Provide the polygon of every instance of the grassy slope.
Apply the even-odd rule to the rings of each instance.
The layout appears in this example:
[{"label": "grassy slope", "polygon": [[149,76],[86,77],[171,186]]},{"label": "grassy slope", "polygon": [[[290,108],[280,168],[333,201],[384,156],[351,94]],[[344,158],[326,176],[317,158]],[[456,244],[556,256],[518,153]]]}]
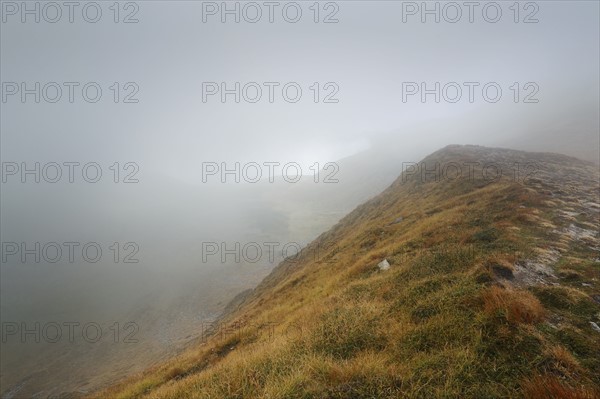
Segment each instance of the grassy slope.
[{"label": "grassy slope", "polygon": [[[452,145],[425,158],[427,166],[470,161],[499,166],[505,176],[496,182],[482,177],[480,166],[469,179],[466,167],[462,178],[433,180],[402,176],[380,195],[356,209],[307,247],[296,259],[283,262],[245,300],[241,306],[226,316],[213,336],[177,358],[97,394],[98,397],[141,398],[325,398],[470,397],[589,398],[600,397],[600,333],[593,330],[590,320],[600,324],[600,266],[598,259],[598,167],[562,156]],[[375,265],[386,257],[393,267],[381,273]],[[511,174],[517,161],[525,171],[516,178]],[[536,174],[523,166],[536,161]],[[404,220],[391,225],[401,215]]]}]

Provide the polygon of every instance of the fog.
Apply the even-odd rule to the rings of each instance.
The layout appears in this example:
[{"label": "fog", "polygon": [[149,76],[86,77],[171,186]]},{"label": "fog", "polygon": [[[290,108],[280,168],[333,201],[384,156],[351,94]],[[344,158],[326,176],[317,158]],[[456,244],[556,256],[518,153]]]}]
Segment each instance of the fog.
[{"label": "fog", "polygon": [[[95,6],[83,17],[84,2],[74,10],[71,23],[67,6],[60,6],[62,18],[50,24],[57,12],[35,1],[26,4],[41,15],[23,13],[23,3],[2,1],[1,50],[1,244],[2,394],[55,394],[65,391],[87,391],[171,355],[202,334],[203,323],[213,321],[235,295],[256,285],[284,256],[291,256],[363,201],[379,193],[399,176],[404,162],[413,162],[449,144],[473,144],[562,153],[599,162],[599,3],[587,1],[549,1],[518,3],[517,11],[505,2],[482,14],[486,1],[473,10],[471,23],[467,7],[458,3],[463,16],[452,24],[456,12],[445,3],[428,2],[429,8],[440,7],[439,23],[433,14],[421,14],[421,2],[347,1],[325,3],[299,2],[282,14],[286,1],[274,9],[270,23],[268,6],[256,2],[263,16],[254,24],[255,7],[229,1],[227,7],[240,10],[238,23],[234,14],[220,13],[225,2],[153,1],[118,3],[118,16],[110,2],[95,3],[102,13],[94,24]],[[111,338],[97,343],[62,338],[58,344],[10,333],[11,325],[33,327],[35,323],[98,323]],[[118,322],[125,335],[124,323],[132,322],[136,343],[113,343],[111,326]]]}]

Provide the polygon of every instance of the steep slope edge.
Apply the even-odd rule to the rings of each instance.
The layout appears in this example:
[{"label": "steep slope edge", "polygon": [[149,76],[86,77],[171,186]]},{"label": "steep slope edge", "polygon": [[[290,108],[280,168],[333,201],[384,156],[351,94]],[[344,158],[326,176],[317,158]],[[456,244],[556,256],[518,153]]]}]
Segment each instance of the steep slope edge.
[{"label": "steep slope edge", "polygon": [[[417,165],[407,165],[401,176],[380,195],[360,206],[298,254],[281,263],[256,289],[240,298],[204,340],[179,357],[95,395],[99,397],[206,398],[334,398],[461,397],[600,398],[600,238],[600,194],[598,165],[563,156],[470,146],[450,146],[430,155]],[[392,267],[381,272],[376,264],[386,258]]]}]

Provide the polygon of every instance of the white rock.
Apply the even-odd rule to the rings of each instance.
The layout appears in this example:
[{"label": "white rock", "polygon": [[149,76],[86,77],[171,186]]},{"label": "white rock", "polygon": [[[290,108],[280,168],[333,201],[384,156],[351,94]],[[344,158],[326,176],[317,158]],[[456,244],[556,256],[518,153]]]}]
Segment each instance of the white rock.
[{"label": "white rock", "polygon": [[590,320],[590,324],[595,331],[600,332],[600,326],[598,326],[595,322],[591,322]]},{"label": "white rock", "polygon": [[390,267],[390,265],[386,258],[383,261],[378,264],[379,269],[383,271],[386,270],[388,270]]}]

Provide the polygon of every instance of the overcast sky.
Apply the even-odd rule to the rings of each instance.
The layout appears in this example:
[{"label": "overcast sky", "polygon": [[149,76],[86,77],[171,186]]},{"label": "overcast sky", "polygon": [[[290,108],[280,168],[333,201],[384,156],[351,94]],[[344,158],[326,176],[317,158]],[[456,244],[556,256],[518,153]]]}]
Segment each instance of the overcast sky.
[{"label": "overcast sky", "polygon": [[[180,179],[197,178],[192,171],[202,161],[292,160],[306,164],[331,161],[366,148],[373,136],[392,131],[407,145],[423,141],[433,150],[450,143],[495,144],[522,132],[524,125],[547,127],[558,114],[562,123],[582,123],[578,111],[598,109],[598,1],[544,1],[520,6],[518,17],[510,2],[500,2],[501,18],[494,24],[496,7],[483,8],[484,2],[473,10],[473,23],[469,23],[469,8],[461,6],[462,17],[454,24],[444,20],[455,18],[456,9],[440,2],[440,24],[430,14],[422,24],[420,11],[406,2],[345,1],[321,7],[317,24],[311,2],[299,2],[303,17],[295,24],[283,18],[283,2],[273,10],[274,23],[269,23],[269,8],[258,1],[263,15],[256,24],[244,21],[254,17],[256,10],[240,4],[240,23],[231,14],[223,24],[218,3],[147,1],[136,3],[139,9],[120,7],[119,20],[132,13],[139,23],[114,23],[111,2],[100,2],[103,17],[94,25],[83,20],[81,7],[74,9],[74,22],[69,24],[67,7],[58,23],[46,23],[43,17],[54,18],[55,10],[41,10],[41,23],[32,23],[34,16],[26,14],[27,22],[21,24],[21,8],[3,10],[2,39],[2,82],[79,82],[73,105],[68,102],[66,87],[58,104],[33,104],[32,95],[21,105],[18,92],[2,104],[2,159],[103,159],[132,160]],[[202,101],[203,82],[226,82],[229,88],[236,82],[278,82],[273,103],[269,103],[267,86],[259,103],[234,102],[231,94],[224,105],[216,94]],[[463,85],[463,97],[456,103],[435,103],[431,94],[423,104],[418,94],[403,102],[403,82],[425,82],[432,89],[435,82],[479,82],[472,105],[468,100],[468,89]],[[138,84],[137,104],[114,104],[110,87],[114,82]],[[104,95],[98,103],[83,102],[80,89],[86,82],[99,82]],[[282,98],[281,87],[289,82],[297,82],[303,91],[300,101],[290,104]],[[482,85],[496,81],[503,90],[501,101],[489,104],[482,96]],[[587,115],[595,124],[584,126],[590,144],[597,142],[597,113]],[[414,134],[415,126],[440,121],[426,134]],[[484,125],[475,132],[460,127],[471,124],[484,114]],[[322,103],[323,97],[337,89],[338,103]],[[320,82],[320,102],[314,104],[312,83]],[[539,103],[523,103],[524,97],[535,91]],[[519,103],[513,103],[514,83],[519,82]],[[497,121],[505,124],[501,133],[491,133]],[[287,19],[294,19],[295,7],[287,7]],[[132,85],[126,90],[121,86],[121,95],[134,91]],[[322,23],[327,16],[338,23]],[[322,87],[330,81],[337,86]],[[94,8],[86,10],[93,18]]]},{"label": "overcast sky", "polygon": [[[401,161],[413,162],[449,144],[474,144],[566,153],[598,162],[599,134],[599,1],[476,2],[472,10],[462,2],[428,2],[423,14],[423,2],[369,1],[242,3],[228,1],[226,7],[241,14],[222,13],[224,3],[192,1],[76,2],[72,10],[63,2],[1,1],[0,5],[1,155],[3,167],[68,162],[99,163],[103,176],[101,184],[68,183],[66,166],[60,183],[21,184],[18,171],[9,173],[0,193],[2,242],[26,242],[29,249],[37,242],[100,242],[105,254],[99,263],[65,260],[41,266],[14,254],[0,269],[2,321],[88,320],[132,320],[140,325],[140,343],[158,342],[169,350],[165,336],[185,338],[209,315],[216,315],[234,295],[259,283],[275,262],[229,263],[216,256],[203,263],[204,242],[310,242],[361,202],[377,194],[401,174]],[[85,350],[83,355],[46,345],[56,362],[50,373],[39,357],[40,348],[11,345],[2,350],[2,387],[14,386],[48,394],[59,388],[73,390],[93,376],[98,362],[110,368],[111,363],[98,361],[97,352]],[[320,166],[371,149],[339,163],[338,185],[287,184],[227,185],[202,183],[202,163],[297,162],[308,175],[317,161]],[[111,254],[114,243],[134,242],[139,263],[125,264],[121,258],[132,252],[123,247],[116,262]],[[113,184],[115,163],[120,183],[133,172],[138,184]],[[131,351],[120,351],[114,358],[137,362]],[[94,367],[87,371],[77,363],[85,356]],[[156,309],[166,309],[170,322]],[[103,94],[94,102],[98,86]]]}]

